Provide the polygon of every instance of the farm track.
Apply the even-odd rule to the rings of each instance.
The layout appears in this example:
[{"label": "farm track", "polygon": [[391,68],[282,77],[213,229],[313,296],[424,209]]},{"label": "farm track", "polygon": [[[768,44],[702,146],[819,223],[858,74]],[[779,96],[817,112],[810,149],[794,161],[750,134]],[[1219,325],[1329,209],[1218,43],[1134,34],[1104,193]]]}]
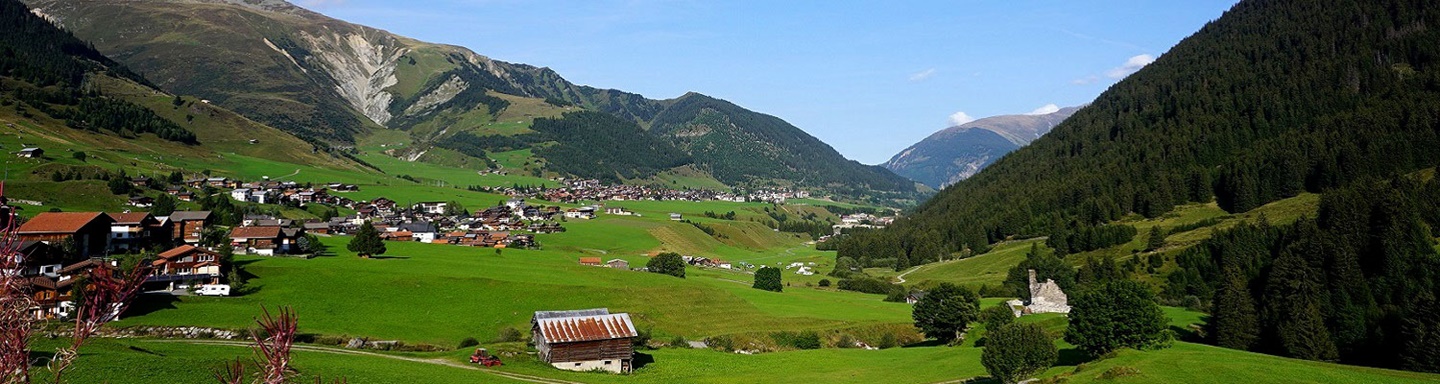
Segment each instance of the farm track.
[{"label": "farm track", "polygon": [[[434,358],[430,359],[392,355],[363,351],[301,345],[293,345],[292,350],[311,352],[347,355],[377,357],[412,362],[446,366],[461,369],[473,370],[513,380],[526,382],[548,384],[585,384],[580,382],[562,380],[530,375],[487,369],[441,358]],[[181,343],[204,345],[217,345],[249,348],[253,345],[248,342],[225,341],[215,340],[147,340],[144,342]]]}]

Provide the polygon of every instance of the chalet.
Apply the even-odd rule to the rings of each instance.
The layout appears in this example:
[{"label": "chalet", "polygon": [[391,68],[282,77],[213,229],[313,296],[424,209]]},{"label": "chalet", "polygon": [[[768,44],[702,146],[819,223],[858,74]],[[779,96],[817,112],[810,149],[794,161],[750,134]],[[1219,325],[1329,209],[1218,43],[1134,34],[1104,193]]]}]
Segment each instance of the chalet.
[{"label": "chalet", "polygon": [[606,262],[605,265],[610,268],[619,269],[623,269],[628,270],[629,266],[628,261],[621,259],[613,259]]},{"label": "chalet", "polygon": [[181,201],[187,201],[185,202],[195,201],[195,194],[187,190],[181,191],[175,194],[176,198]]},{"label": "chalet", "polygon": [[674,221],[681,221],[683,216],[679,213],[670,213],[669,216],[669,220]]},{"label": "chalet", "polygon": [[572,311],[536,311],[532,320],[533,341],[539,359],[559,369],[575,371],[586,371],[601,370],[618,373],[629,373],[633,368],[634,351],[631,340],[639,334],[627,313],[611,314],[604,308]]},{"label": "chalet", "polygon": [[382,240],[391,241],[414,241],[414,236],[412,232],[405,230],[397,230],[399,231],[386,232],[381,234],[380,236]]},{"label": "chalet", "polygon": [[147,176],[142,176],[135,177],[130,180],[133,185],[137,187],[144,188],[148,188],[155,184],[155,180]]},{"label": "chalet", "polygon": [[157,242],[161,236],[165,235],[160,221],[149,213],[143,212],[128,212],[124,213],[106,213],[112,221],[109,233],[109,250],[113,253],[127,253],[139,251]]},{"label": "chalet", "polygon": [[445,202],[421,202],[412,207],[416,210],[423,213],[434,214],[444,214],[449,204]]},{"label": "chalet", "polygon": [[44,276],[54,278],[59,278],[59,270],[63,268],[67,256],[58,248],[41,241],[22,241],[16,252],[21,255],[25,255],[20,273],[24,277]]},{"label": "chalet", "polygon": [[229,192],[233,200],[240,201],[248,201],[251,191],[250,189],[246,188],[238,188]]},{"label": "chalet", "polygon": [[69,240],[74,242],[76,254],[82,257],[103,254],[109,249],[110,227],[113,221],[108,215],[98,212],[43,212],[21,225],[16,231],[20,241],[44,241],[53,244]]},{"label": "chalet", "polygon": [[438,231],[432,222],[420,222],[405,223],[400,225],[400,229],[402,230],[411,232],[414,241],[429,243],[433,241],[436,238]]},{"label": "chalet", "polygon": [[264,227],[238,227],[233,229],[230,235],[231,245],[237,253],[249,254],[270,255],[289,253],[292,249],[292,238],[288,237],[281,227],[271,226]]},{"label": "chalet", "polygon": [[218,188],[234,188],[238,185],[238,181],[232,180],[222,177],[211,177],[203,180],[203,184]]},{"label": "chalet", "polygon": [[911,305],[915,305],[925,297],[926,293],[925,291],[916,290],[912,290],[905,298],[906,303]]},{"label": "chalet", "polygon": [[328,222],[307,222],[302,225],[306,232],[310,233],[321,234],[329,234],[331,230],[331,224]]},{"label": "chalet", "polygon": [[23,149],[17,153],[18,157],[27,158],[42,158],[44,154],[44,150],[40,148],[34,147],[28,147]]},{"label": "chalet", "polygon": [[592,266],[602,266],[602,259],[599,257],[579,257],[579,265]]},{"label": "chalet", "polygon": [[522,209],[526,207],[526,203],[523,199],[515,198],[511,198],[506,201],[506,207],[512,210],[518,209]]},{"label": "chalet", "polygon": [[173,228],[173,232],[172,236],[175,241],[191,244],[196,244],[200,242],[205,229],[209,227],[213,221],[213,216],[210,211],[175,211],[168,218]]},{"label": "chalet", "polygon": [[30,293],[33,304],[28,314],[32,319],[43,320],[59,318],[68,316],[69,310],[73,308],[72,298],[70,294],[71,288],[76,279],[67,279],[58,281],[50,277],[42,276],[35,276],[23,280],[22,284],[27,284],[26,291]]},{"label": "chalet", "polygon": [[196,284],[216,284],[220,282],[221,275],[219,253],[190,245],[183,245],[159,254],[157,259],[152,262],[152,274],[147,278],[146,283],[164,283],[168,285],[168,289],[173,290],[178,288],[183,289]]}]

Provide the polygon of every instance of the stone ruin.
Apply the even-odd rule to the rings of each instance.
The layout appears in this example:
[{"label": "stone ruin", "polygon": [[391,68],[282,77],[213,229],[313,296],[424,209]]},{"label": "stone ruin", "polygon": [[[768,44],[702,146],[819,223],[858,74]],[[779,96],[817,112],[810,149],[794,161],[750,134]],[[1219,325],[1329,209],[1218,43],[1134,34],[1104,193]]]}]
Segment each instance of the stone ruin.
[{"label": "stone ruin", "polygon": [[1053,279],[1048,279],[1043,283],[1037,283],[1036,270],[1030,269],[1029,274],[1029,286],[1030,298],[1024,302],[1023,312],[1028,314],[1045,313],[1057,313],[1068,314],[1071,309],[1066,295]]}]

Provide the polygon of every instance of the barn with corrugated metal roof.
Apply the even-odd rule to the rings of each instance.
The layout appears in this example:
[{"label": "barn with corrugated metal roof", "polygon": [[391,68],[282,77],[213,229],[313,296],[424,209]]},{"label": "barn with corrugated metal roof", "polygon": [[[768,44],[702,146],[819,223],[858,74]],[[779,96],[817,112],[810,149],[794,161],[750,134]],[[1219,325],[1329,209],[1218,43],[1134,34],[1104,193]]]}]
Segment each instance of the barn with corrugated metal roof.
[{"label": "barn with corrugated metal roof", "polygon": [[638,334],[628,314],[624,313],[612,314],[605,308],[567,311],[537,311],[532,319],[532,333],[539,358],[557,368],[576,371],[604,370],[619,373],[631,372],[634,353],[632,341]]}]

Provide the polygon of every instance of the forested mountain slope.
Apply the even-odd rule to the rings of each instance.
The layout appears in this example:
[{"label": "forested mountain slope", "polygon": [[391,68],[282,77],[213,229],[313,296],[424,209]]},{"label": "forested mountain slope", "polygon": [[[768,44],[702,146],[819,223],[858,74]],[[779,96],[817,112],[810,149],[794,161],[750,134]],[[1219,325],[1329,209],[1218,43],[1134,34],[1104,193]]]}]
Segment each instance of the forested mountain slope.
[{"label": "forested mountain slope", "polygon": [[1366,177],[1388,177],[1433,165],[1439,160],[1440,70],[1436,69],[1440,37],[1436,8],[1424,1],[1344,2],[1293,1],[1245,1],[1179,44],[1153,64],[1117,84],[1051,132],[966,181],[954,185],[918,208],[908,220],[900,221],[873,252],[896,252],[910,264],[936,259],[936,254],[913,254],[920,238],[934,239],[946,251],[974,248],[1014,235],[1040,235],[1112,221],[1130,212],[1153,218],[1181,202],[1215,200],[1227,211],[1240,212],[1304,191],[1321,192]]}]

